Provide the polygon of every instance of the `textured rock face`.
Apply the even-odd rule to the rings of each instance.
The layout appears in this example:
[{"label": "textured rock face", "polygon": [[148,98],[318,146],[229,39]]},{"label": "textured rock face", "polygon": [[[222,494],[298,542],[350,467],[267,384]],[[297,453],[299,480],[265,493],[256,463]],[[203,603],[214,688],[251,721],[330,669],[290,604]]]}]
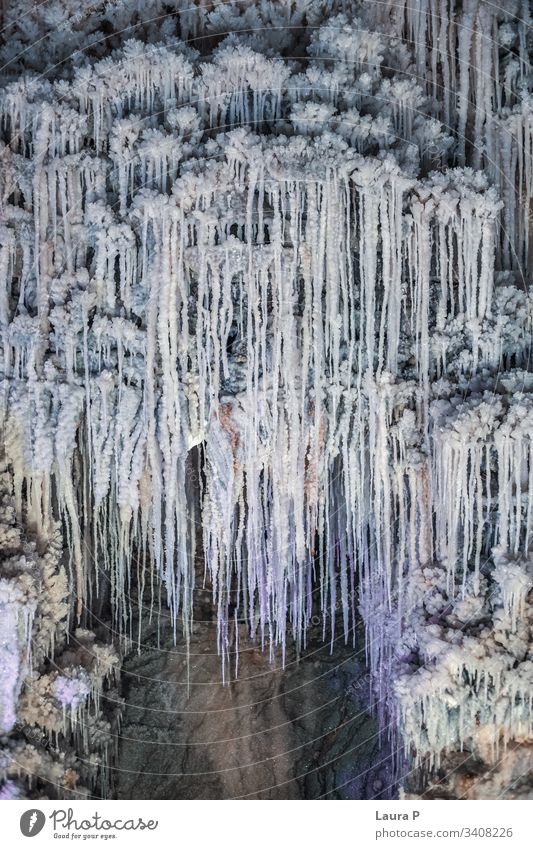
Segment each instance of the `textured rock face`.
[{"label": "textured rock face", "polygon": [[[239,626],[238,680],[234,680],[234,669],[228,669],[228,684],[220,683],[220,659],[213,651],[214,620],[194,625],[189,670],[184,644],[165,639],[158,647],[155,635],[149,635],[141,654],[126,658],[123,669],[123,691],[126,699],[115,785],[117,798],[205,798],[310,799],[323,796],[328,799],[394,797],[395,788],[388,748],[379,742],[378,727],[368,714],[369,676],[364,666],[364,648],[345,647],[340,639],[332,652],[311,629],[309,645],[298,662],[292,649],[288,654],[284,671],[279,651],[270,665],[267,654],[246,642],[246,628]],[[189,694],[185,682],[190,679]],[[233,636],[231,650],[236,649]]]},{"label": "textured rock face", "polygon": [[407,780],[401,797],[408,799],[436,799],[495,800],[504,799],[529,800],[533,799],[533,750],[530,742],[520,743],[513,742],[501,753],[496,762],[491,760],[485,761],[472,752],[457,752],[445,757],[439,769],[430,775],[423,772]]}]

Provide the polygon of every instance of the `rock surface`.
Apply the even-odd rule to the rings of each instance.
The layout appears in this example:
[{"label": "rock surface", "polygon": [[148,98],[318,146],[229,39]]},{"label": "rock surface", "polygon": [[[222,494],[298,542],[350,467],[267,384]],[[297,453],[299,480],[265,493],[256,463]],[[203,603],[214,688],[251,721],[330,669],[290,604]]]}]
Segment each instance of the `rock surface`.
[{"label": "rock surface", "polygon": [[391,764],[388,750],[379,743],[377,726],[369,715],[367,704],[369,680],[364,664],[364,648],[344,645],[340,637],[332,655],[320,638],[319,626],[315,627],[299,662],[291,651],[282,671],[278,655],[269,663],[268,654],[246,641],[245,628],[239,627],[239,676],[222,685],[220,659],[214,652],[216,621],[196,622],[191,646],[189,695],[187,685],[187,660],[184,646],[163,637],[158,648],[156,630],[144,637],[145,643],[140,654],[134,653],[126,659],[123,669],[123,686],[126,698],[116,779],[117,798],[186,799],[217,799],[242,797],[260,799],[367,798],[380,795],[391,798]]}]

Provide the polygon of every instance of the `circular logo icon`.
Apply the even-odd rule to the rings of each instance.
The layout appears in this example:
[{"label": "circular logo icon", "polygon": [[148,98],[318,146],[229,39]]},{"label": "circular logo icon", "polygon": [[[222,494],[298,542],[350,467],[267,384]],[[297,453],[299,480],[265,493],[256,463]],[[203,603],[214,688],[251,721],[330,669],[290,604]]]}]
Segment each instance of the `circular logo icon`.
[{"label": "circular logo icon", "polygon": [[38,834],[43,828],[46,822],[46,818],[43,812],[37,809],[31,809],[25,812],[24,812],[20,819],[20,829],[23,835],[27,837],[32,837]]}]

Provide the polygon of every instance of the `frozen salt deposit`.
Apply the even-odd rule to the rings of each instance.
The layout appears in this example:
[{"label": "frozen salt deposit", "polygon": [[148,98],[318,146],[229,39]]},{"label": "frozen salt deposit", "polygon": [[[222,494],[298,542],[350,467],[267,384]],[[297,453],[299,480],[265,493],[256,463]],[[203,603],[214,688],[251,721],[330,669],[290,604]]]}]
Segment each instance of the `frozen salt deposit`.
[{"label": "frozen salt deposit", "polygon": [[[3,733],[13,732],[1,754],[7,796],[26,791],[33,767],[66,791],[90,779],[73,773],[72,750],[105,761],[120,699],[105,713],[98,695],[116,685],[120,654],[134,638],[132,603],[164,604],[176,630],[191,646],[195,591],[208,586],[218,618],[214,645],[228,674],[232,619],[245,620],[249,636],[271,655],[293,642],[303,649],[317,599],[325,641],[352,640],[360,614],[364,620],[375,710],[401,764],[433,772],[448,754],[468,748],[493,764],[510,741],[531,742],[533,723],[532,591],[533,583],[533,380],[531,374],[533,127],[528,3],[512,0],[501,9],[483,0],[375,4],[348,0],[258,0],[254,2],[57,2],[40,5],[8,2],[0,101],[0,412],[3,436],[0,719]],[[115,645],[101,645],[89,629],[106,598]],[[64,754],[22,742],[20,724],[39,726]],[[189,475],[192,456],[200,469],[194,486]]]}]

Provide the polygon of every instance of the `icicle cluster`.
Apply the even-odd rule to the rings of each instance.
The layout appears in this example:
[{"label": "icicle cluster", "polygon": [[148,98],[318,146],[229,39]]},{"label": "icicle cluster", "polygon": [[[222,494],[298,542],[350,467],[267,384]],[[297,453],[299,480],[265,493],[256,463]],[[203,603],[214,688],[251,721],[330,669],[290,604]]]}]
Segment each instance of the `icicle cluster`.
[{"label": "icicle cluster", "polygon": [[[235,608],[262,644],[285,647],[288,634],[301,646],[317,604],[331,645],[339,605],[345,640],[355,628],[356,603],[364,617],[377,706],[383,720],[394,716],[405,742],[435,765],[443,748],[462,744],[474,719],[485,726],[502,700],[491,745],[529,731],[530,672],[518,676],[488,645],[483,655],[452,633],[426,651],[427,620],[421,623],[406,704],[397,650],[414,619],[426,617],[415,596],[423,577],[443,583],[451,606],[487,594],[483,568],[494,547],[514,563],[530,557],[533,501],[531,322],[529,211],[532,195],[528,12],[519,0],[505,12],[479,0],[370,5],[326,0],[248,3],[233,1],[216,7],[200,1],[155,32],[147,22],[144,40],[129,39],[104,59],[91,47],[91,62],[66,61],[55,82],[28,73],[6,81],[0,95],[2,139],[0,254],[0,411],[18,521],[27,516],[41,541],[59,518],[65,529],[78,621],[101,594],[110,593],[115,624],[126,635],[131,627],[131,596],[161,583],[172,616],[190,640],[195,585],[208,582],[218,613],[218,647],[224,659]],[[503,608],[513,635],[526,608],[527,581],[517,567],[498,568]],[[55,699],[75,707],[95,689],[84,677],[73,691],[52,675]],[[290,61],[276,54],[271,34],[257,32],[264,24],[284,26],[286,43],[307,52]],[[21,647],[30,626],[32,600],[18,601],[6,591],[13,617],[25,616]],[[212,37],[210,58],[173,36],[173,25],[184,39]],[[193,449],[200,465],[199,497],[188,476]],[[424,700],[446,691],[430,722]],[[103,16],[127,14],[123,3],[106,3]],[[201,545],[206,572],[199,575],[194,554]],[[479,678],[473,673],[476,659],[487,658]],[[509,702],[525,705],[509,720]]]},{"label": "icicle cluster", "polygon": [[[107,686],[117,678],[119,659],[112,647],[97,644],[93,632],[78,629],[72,636],[70,647],[66,648],[69,608],[69,590],[67,576],[62,565],[63,539],[58,524],[50,527],[46,539],[42,536],[37,540],[34,530],[26,530],[16,519],[11,476],[5,468],[0,476],[0,524],[1,552],[0,575],[0,775],[7,798],[31,798],[34,793],[60,798],[74,792],[77,797],[87,795],[97,784],[106,793],[109,777],[106,767],[113,752],[112,725],[116,719],[120,702]],[[102,710],[101,694],[106,688],[111,705]]]},{"label": "icicle cluster", "polygon": [[[414,754],[414,764],[430,771],[445,763],[444,787],[456,768],[450,758],[454,751],[463,753],[458,768],[467,763],[474,771],[476,760],[492,773],[499,774],[499,792],[505,791],[505,776],[511,776],[513,762],[523,763],[516,746],[530,742],[533,735],[533,663],[531,656],[533,608],[528,596],[533,588],[533,564],[530,557],[512,557],[497,548],[493,552],[494,566],[477,583],[469,580],[460,598],[451,593],[443,569],[431,567],[423,569],[410,585],[416,596],[410,623],[405,629],[397,653],[397,664],[394,677],[394,701],[398,715],[399,728],[409,754]],[[483,789],[474,790],[466,784],[457,794],[470,793],[470,798],[483,798]],[[415,776],[406,783],[412,787],[421,785]],[[495,788],[487,788],[488,795],[497,795]],[[515,746],[508,753],[507,748],[512,740]]]}]

